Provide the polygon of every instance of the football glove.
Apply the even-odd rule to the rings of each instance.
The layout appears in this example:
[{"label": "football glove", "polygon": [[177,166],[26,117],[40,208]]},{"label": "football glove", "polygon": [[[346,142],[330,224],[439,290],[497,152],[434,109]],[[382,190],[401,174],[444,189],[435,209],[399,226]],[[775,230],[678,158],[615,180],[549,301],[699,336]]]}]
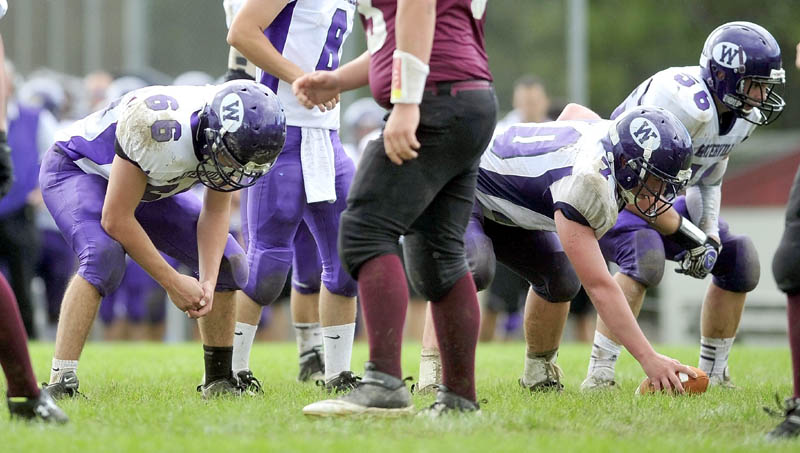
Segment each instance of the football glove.
[{"label": "football glove", "polygon": [[685,274],[698,279],[703,279],[712,271],[721,251],[721,245],[713,237],[708,237],[704,244],[683,252],[676,257],[680,267],[675,272]]}]

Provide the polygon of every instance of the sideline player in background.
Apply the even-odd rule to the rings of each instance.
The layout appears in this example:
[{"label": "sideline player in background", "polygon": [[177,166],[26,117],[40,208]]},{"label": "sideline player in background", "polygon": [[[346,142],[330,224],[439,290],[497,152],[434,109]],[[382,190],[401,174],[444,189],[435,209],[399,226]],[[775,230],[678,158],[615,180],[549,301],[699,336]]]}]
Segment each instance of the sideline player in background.
[{"label": "sideline player in background", "polygon": [[441,352],[444,383],[429,411],[433,415],[451,411],[477,411],[474,375],[474,363],[480,315],[474,282],[466,264],[463,237],[471,209],[480,155],[490,140],[496,121],[496,102],[483,41],[485,1],[449,0],[409,0],[398,2],[378,0],[358,4],[367,36],[368,52],[334,72],[316,72],[295,81],[294,88],[299,100],[308,107],[336,98],[339,93],[369,84],[375,99],[383,106],[392,109],[380,139],[369,143],[361,159],[340,225],[339,252],[347,269],[357,279],[370,348],[365,375],[356,388],[338,399],[316,402],[303,409],[307,415],[382,414],[407,413],[413,410],[410,395],[402,379],[401,362],[402,336],[409,295],[403,265],[397,253],[398,238],[405,234],[403,250],[410,283],[433,304],[432,313]]},{"label": "sideline player in background", "polygon": [[[47,391],[39,389],[32,367],[27,347],[27,337],[14,294],[6,279],[0,273],[0,360],[7,382],[7,390],[6,395],[8,407],[12,418],[41,420],[47,422],[66,423],[69,419],[55,403]],[[7,142],[6,129],[6,86],[9,82],[6,78],[4,48],[1,35],[0,38],[0,199],[8,192],[13,182],[13,169],[10,149]],[[0,0],[0,19],[4,16],[8,9],[7,0]]]},{"label": "sideline player in background", "polygon": [[[154,86],[133,91],[58,133],[55,145],[46,153],[40,175],[42,195],[60,230],[79,258],[79,268],[64,294],[48,391],[60,396],[78,394],[77,363],[102,298],[120,285],[127,253],[164,287],[175,306],[198,320],[203,343],[205,366],[205,381],[199,388],[205,398],[221,394],[238,394],[242,391],[230,372],[235,318],[234,293],[248,280],[244,252],[229,232],[230,191],[250,186],[269,169],[282,148],[285,137],[285,119],[278,97],[264,86],[248,81],[233,81],[217,86]],[[180,274],[160,256],[159,249],[194,270],[195,277]],[[192,193],[184,193],[200,181],[209,188],[202,202]]]},{"label": "sideline player in background", "polygon": [[[242,207],[247,219],[247,259],[251,271],[248,283],[237,302],[237,319],[234,366],[243,377],[251,378],[249,355],[261,311],[279,297],[294,257],[297,270],[315,269],[316,259],[321,259],[322,270],[318,318],[321,324],[301,322],[314,319],[315,291],[308,291],[304,312],[297,311],[295,328],[301,355],[301,380],[307,379],[310,364],[320,368],[319,347],[320,332],[323,345],[325,385],[328,390],[350,389],[357,380],[350,370],[356,311],[357,284],[344,269],[338,256],[336,240],[339,229],[339,218],[345,207],[354,168],[339,139],[339,109],[336,98],[309,111],[298,103],[291,90],[291,83],[304,74],[316,70],[332,71],[338,68],[343,44],[352,30],[355,2],[347,0],[306,0],[288,1],[248,0],[232,21],[227,41],[258,68],[257,79],[276,92],[286,109],[287,127],[286,144],[272,171],[246,192]],[[293,243],[303,222],[309,229],[318,247],[319,257],[313,254],[302,256],[293,252]]]},{"label": "sideline player in background", "polygon": [[[779,45],[767,30],[750,22],[732,22],[720,26],[711,33],[704,44],[699,66],[669,68],[644,81],[612,114],[612,118],[641,105],[660,106],[677,116],[691,133],[694,151],[692,177],[684,197],[679,197],[669,215],[681,220],[680,227],[664,230],[629,211],[622,212],[617,223],[600,241],[605,256],[621,268],[614,278],[623,290],[634,314],[638,315],[647,289],[658,284],[663,276],[665,258],[680,263],[679,272],[700,279],[713,275],[704,300],[702,311],[699,368],[708,374],[712,385],[732,387],[727,362],[740,320],[747,292],[752,291],[759,281],[760,269],[757,252],[750,238],[732,233],[727,223],[719,218],[722,181],[732,149],[751,135],[757,126],[772,123],[784,108],[785,103],[778,93],[785,81]],[[587,376],[580,388],[587,390],[615,388],[615,365],[620,353],[619,338],[612,334],[599,316]]]},{"label": "sideline player in background", "polygon": [[[800,257],[800,170],[799,168],[792,185],[786,210],[785,229],[772,263],[773,274],[779,289],[787,294],[787,307],[788,333],[791,355],[793,378],[793,395],[786,399],[781,413],[776,414],[786,419],[766,436],[771,439],[800,437]],[[795,66],[800,70],[800,43],[797,44]]]}]

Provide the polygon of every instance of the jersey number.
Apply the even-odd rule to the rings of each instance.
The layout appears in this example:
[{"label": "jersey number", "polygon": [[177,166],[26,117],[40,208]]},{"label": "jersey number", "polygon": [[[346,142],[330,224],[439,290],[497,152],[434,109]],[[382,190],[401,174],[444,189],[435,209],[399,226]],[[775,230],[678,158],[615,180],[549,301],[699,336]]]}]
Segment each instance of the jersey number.
[{"label": "jersey number", "polygon": [[[696,93],[693,98],[696,105],[701,111],[707,110],[710,106],[710,105],[707,93],[702,89]],[[698,82],[695,78],[685,74],[677,74],[674,78],[679,84],[685,87],[690,87],[696,84]]]},{"label": "jersey number", "polygon": [[[181,125],[179,121],[175,120],[157,120],[151,126],[151,137],[158,142],[166,142],[172,140],[178,141],[181,136]],[[175,98],[165,95],[154,95],[145,99],[145,105],[150,109],[156,111],[161,111],[169,109],[174,110],[178,110],[178,103]]]},{"label": "jersey number", "polygon": [[331,24],[328,30],[326,41],[315,69],[318,70],[333,70],[339,67],[339,51],[344,41],[344,37],[347,31],[347,12],[342,9],[337,9],[332,17]]}]

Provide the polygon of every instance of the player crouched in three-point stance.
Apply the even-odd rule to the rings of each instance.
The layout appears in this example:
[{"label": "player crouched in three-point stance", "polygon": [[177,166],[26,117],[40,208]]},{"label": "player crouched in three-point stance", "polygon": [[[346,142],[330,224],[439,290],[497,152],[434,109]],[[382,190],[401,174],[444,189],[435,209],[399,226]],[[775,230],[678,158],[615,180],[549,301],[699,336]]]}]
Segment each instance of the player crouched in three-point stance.
[{"label": "player crouched in three-point stance", "polygon": [[640,106],[613,121],[561,121],[538,124],[517,124],[495,138],[481,159],[475,205],[465,238],[468,259],[478,288],[489,286],[497,259],[531,283],[525,310],[526,361],[520,385],[533,391],[562,390],[561,371],[555,363],[562,332],[568,315],[569,302],[577,293],[582,283],[601,316],[610,320],[611,329],[620,335],[648,376],[662,388],[682,389],[675,372],[693,373],[676,361],[655,352],[639,328],[625,301],[624,295],[607,270],[597,241],[615,224],[619,210],[628,204],[653,222],[661,223],[660,214],[669,208],[672,199],[688,180],[691,148],[688,132],[675,117],[663,109]]},{"label": "player crouched in three-point stance", "polygon": [[[702,280],[710,273],[713,277],[706,294],[702,312],[699,368],[708,374],[712,385],[731,387],[727,364],[729,354],[740,320],[747,292],[752,291],[759,281],[760,270],[757,252],[749,237],[732,234],[727,223],[719,219],[722,180],[732,148],[749,137],[757,126],[772,123],[784,107],[784,101],[775,90],[785,84],[779,46],[770,33],[758,25],[747,22],[732,22],[719,27],[710,34],[704,45],[699,66],[677,67],[659,72],[641,84],[612,115],[613,118],[640,105],[658,105],[676,115],[691,133],[693,146],[692,175],[686,194],[675,201],[674,207],[660,216],[670,221],[653,224],[629,210],[621,212],[616,225],[599,241],[604,254],[621,268],[614,278],[623,290],[634,314],[638,315],[647,289],[658,284],[663,276],[665,258],[680,264],[679,272]],[[580,388],[587,390],[614,388],[615,364],[620,352],[619,338],[611,332],[605,317],[598,321],[587,377]]]},{"label": "player crouched in three-point stance", "polygon": [[[127,253],[164,287],[174,304],[191,317],[198,318],[205,359],[205,381],[200,388],[204,397],[241,392],[230,370],[235,319],[234,292],[246,283],[248,273],[243,250],[228,232],[231,191],[250,186],[270,169],[285,141],[285,117],[277,96],[264,86],[250,81],[233,81],[217,86],[193,87],[149,87],[134,91],[60,132],[55,145],[46,153],[41,167],[40,184],[44,201],[68,243],[79,257],[79,270],[65,292],[56,340],[49,390],[55,396],[74,396],[79,388],[75,369],[101,298],[120,285]],[[195,270],[195,277],[179,274],[161,257],[159,249]],[[203,201],[186,191],[200,181],[208,187]]]}]

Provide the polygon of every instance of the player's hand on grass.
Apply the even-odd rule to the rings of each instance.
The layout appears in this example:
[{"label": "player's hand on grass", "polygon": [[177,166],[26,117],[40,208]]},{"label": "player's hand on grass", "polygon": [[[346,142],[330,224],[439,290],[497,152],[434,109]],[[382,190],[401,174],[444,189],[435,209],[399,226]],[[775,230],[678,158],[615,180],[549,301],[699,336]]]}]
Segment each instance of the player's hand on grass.
[{"label": "player's hand on grass", "polygon": [[684,373],[693,378],[697,377],[696,373],[688,367],[682,364],[677,360],[671,358],[657,353],[655,353],[639,362],[651,382],[656,391],[664,390],[677,392],[683,395],[684,389],[677,374],[679,372]]},{"label": "player's hand on grass", "polygon": [[395,104],[390,114],[383,132],[383,136],[386,155],[395,165],[402,165],[404,161],[416,158],[419,154],[415,151],[420,148],[420,144],[416,137],[416,132],[420,119],[419,105],[415,104]]},{"label": "player's hand on grass", "polygon": [[305,74],[297,79],[292,84],[292,90],[299,103],[305,107],[311,109],[316,106],[323,112],[331,109],[335,107],[339,100],[340,92],[340,85],[338,75],[333,71],[316,71],[311,73]]},{"label": "player's hand on grass", "polygon": [[190,317],[197,317],[201,316],[193,316],[192,313],[199,314],[201,309],[208,305],[209,309],[203,311],[203,315],[210,311],[210,305],[204,299],[204,291],[198,279],[178,273],[166,290],[170,298],[173,302],[180,310],[188,313]]}]

